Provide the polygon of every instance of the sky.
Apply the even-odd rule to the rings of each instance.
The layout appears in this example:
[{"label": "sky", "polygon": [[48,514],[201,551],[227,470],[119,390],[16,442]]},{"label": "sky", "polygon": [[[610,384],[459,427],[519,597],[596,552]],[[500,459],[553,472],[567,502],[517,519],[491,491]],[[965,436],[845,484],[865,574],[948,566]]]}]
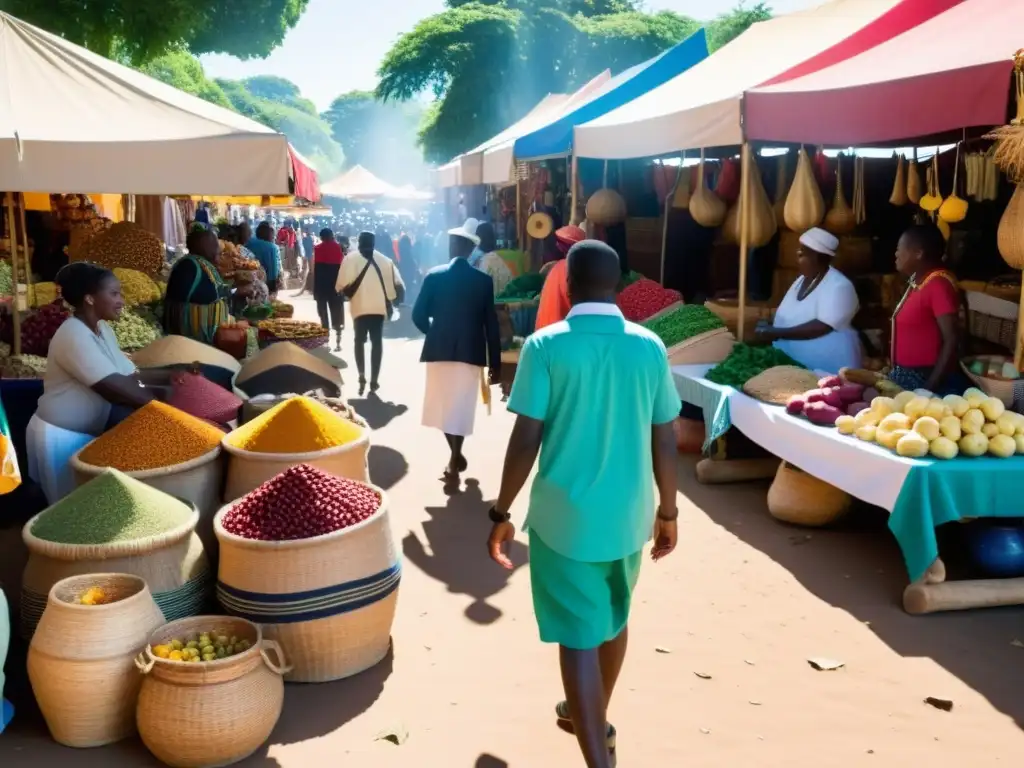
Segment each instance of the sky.
[{"label": "sky", "polygon": [[[367,21],[367,0],[311,0],[308,9],[280,47],[267,58],[244,61],[223,55],[202,56],[202,61],[208,76],[236,79],[270,73],[291,80],[323,111],[337,95],[356,89],[372,90],[377,82],[376,71],[381,60],[400,35],[412,29],[418,21],[444,9],[444,0],[368,0],[374,23]],[[696,18],[709,19],[734,7],[738,0],[646,0],[645,5],[650,11],[671,10]],[[820,4],[821,0],[768,0],[768,4],[779,14]]]}]

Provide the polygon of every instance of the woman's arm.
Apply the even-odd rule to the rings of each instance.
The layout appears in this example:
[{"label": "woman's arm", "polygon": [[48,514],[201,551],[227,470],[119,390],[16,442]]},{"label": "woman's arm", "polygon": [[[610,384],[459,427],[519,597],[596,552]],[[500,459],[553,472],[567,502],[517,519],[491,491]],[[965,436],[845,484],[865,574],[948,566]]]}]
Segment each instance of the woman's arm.
[{"label": "woman's arm", "polygon": [[935,390],[947,377],[955,365],[959,343],[959,332],[956,314],[947,314],[935,318],[941,333],[942,343],[936,363],[926,382],[925,389]]},{"label": "woman's arm", "polygon": [[831,326],[819,320],[813,320],[802,324],[786,328],[767,326],[759,332],[759,336],[764,337],[767,341],[782,340],[792,340],[796,341],[817,339],[835,331]]},{"label": "woman's arm", "polygon": [[90,386],[92,390],[112,404],[140,407],[156,399],[154,393],[143,386],[141,382],[133,375],[112,374]]}]

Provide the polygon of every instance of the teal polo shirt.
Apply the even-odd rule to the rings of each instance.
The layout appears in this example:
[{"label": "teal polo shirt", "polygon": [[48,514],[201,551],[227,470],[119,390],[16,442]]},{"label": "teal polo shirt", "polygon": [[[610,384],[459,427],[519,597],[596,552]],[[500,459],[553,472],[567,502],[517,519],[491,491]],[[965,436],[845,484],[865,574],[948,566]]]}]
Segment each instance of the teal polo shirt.
[{"label": "teal polo shirt", "polygon": [[640,551],[651,536],[656,512],[651,426],[669,423],[679,415],[681,406],[662,341],[650,331],[625,320],[615,304],[576,304],[565,321],[546,327],[527,338],[522,350],[507,408],[515,413],[545,423],[538,471],[531,490],[526,527],[557,553],[580,562],[615,561]]}]

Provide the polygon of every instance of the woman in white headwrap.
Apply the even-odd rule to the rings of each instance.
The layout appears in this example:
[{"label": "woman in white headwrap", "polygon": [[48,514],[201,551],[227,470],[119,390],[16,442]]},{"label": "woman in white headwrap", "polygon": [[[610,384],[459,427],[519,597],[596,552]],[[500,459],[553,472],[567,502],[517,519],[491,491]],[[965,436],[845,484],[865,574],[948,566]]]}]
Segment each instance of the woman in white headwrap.
[{"label": "woman in white headwrap", "polygon": [[843,367],[860,367],[862,350],[859,338],[851,324],[860,307],[853,283],[831,265],[839,244],[837,238],[823,229],[814,228],[801,235],[798,263],[801,276],[790,287],[776,312],[773,324],[758,326],[757,340],[772,344],[809,369],[834,373]]}]

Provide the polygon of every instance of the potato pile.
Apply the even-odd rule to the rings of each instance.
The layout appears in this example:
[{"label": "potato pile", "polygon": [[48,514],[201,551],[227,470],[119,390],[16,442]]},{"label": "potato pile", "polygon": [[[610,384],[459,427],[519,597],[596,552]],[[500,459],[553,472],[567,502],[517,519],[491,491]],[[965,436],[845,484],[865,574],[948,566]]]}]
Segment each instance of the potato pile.
[{"label": "potato pile", "polygon": [[855,415],[840,416],[834,423],[839,432],[869,442],[874,442],[905,457],[918,458],[930,455],[942,459],[951,459],[961,455],[972,457],[987,455],[1003,458],[1024,453],[1024,415],[1007,410],[1001,400],[987,395],[979,389],[969,388],[963,396],[949,395],[940,399],[925,390],[902,392],[893,397],[878,396]]}]

